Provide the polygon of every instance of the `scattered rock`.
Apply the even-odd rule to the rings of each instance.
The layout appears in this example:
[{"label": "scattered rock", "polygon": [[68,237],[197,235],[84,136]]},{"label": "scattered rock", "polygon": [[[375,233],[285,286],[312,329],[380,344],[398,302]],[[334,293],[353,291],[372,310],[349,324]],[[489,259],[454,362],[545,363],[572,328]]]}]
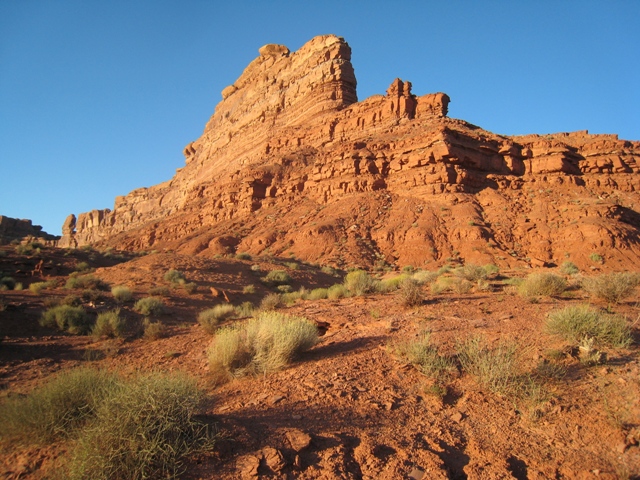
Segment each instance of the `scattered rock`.
[{"label": "scattered rock", "polygon": [[286,436],[293,450],[299,452],[305,449],[310,446],[311,440],[311,436],[303,431],[297,429],[293,429],[286,432]]}]

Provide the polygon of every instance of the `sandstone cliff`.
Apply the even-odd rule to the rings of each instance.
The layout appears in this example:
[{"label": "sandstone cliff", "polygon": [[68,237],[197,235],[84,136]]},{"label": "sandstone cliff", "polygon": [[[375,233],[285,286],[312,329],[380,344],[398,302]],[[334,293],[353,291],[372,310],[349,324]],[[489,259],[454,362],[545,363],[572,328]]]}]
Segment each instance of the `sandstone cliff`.
[{"label": "sandstone cliff", "polygon": [[13,241],[37,241],[44,244],[53,245],[60,237],[55,236],[43,231],[41,226],[37,225],[33,225],[31,220],[25,219],[18,219],[0,215],[0,245],[9,243]]},{"label": "sandstone cliff", "polygon": [[99,210],[68,217],[63,227],[62,247],[101,242],[127,249],[169,248],[194,254],[211,255],[241,251],[297,256],[310,261],[340,265],[411,265],[440,264],[453,259],[479,263],[544,265],[571,260],[582,266],[594,266],[591,254],[598,253],[610,269],[640,266],[640,142],[619,140],[616,135],[592,135],[582,132],[512,137],[497,135],[463,121],[447,117],[449,97],[442,93],[414,96],[411,83],[395,79],[386,93],[358,102],[350,48],[342,38],[330,35],[314,38],[295,53],[280,45],[265,45],[234,84],[226,88],[201,137],[185,148],[186,163],[170,181],[117,198],[113,210]]}]

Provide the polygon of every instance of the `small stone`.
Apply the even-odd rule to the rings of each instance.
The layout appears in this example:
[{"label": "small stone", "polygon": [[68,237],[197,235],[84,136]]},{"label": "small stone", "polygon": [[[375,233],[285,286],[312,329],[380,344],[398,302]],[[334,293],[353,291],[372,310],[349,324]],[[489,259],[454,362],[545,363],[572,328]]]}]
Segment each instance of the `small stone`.
[{"label": "small stone", "polygon": [[273,406],[274,405],[283,400],[286,397],[279,395],[278,395],[271,397],[270,402]]},{"label": "small stone", "polygon": [[290,417],[294,420],[300,420],[302,419],[302,415],[296,414],[295,414]]},{"label": "small stone", "polygon": [[451,418],[454,422],[459,423],[464,418],[462,413],[458,411],[455,411],[451,416]]},{"label": "small stone", "polygon": [[297,429],[293,429],[286,432],[286,436],[291,446],[296,452],[300,452],[309,446],[311,442],[311,436],[303,431]]},{"label": "small stone", "polygon": [[414,467],[408,475],[409,478],[413,480],[421,480],[424,478],[425,472],[421,469],[417,467]]},{"label": "small stone", "polygon": [[385,405],[384,406],[387,411],[388,411],[392,410],[394,407],[394,403],[392,402],[387,402],[383,404]]},{"label": "small stone", "polygon": [[282,453],[278,450],[272,447],[265,447],[262,451],[265,462],[269,468],[275,472],[280,472],[286,465]]},{"label": "small stone", "polygon": [[242,478],[249,478],[258,477],[258,469],[260,465],[261,460],[262,459],[254,455],[248,454],[250,455],[245,455],[239,458],[236,463],[236,468],[240,473]]}]

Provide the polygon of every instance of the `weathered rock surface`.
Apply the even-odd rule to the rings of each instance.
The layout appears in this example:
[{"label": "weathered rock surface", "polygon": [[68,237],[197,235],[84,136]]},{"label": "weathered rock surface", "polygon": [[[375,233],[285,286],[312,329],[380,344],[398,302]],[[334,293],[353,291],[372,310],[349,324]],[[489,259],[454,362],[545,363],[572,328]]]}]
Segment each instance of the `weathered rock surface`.
[{"label": "weathered rock surface", "polygon": [[585,131],[547,135],[499,136],[461,120],[447,118],[449,97],[443,93],[415,96],[410,83],[395,79],[386,93],[358,102],[350,48],[343,39],[330,35],[314,38],[294,53],[280,45],[265,45],[234,84],[222,90],[222,99],[199,139],[185,147],[186,164],[170,181],[117,198],[113,210],[96,210],[66,219],[61,246],[102,242],[129,249],[168,248],[191,254],[211,255],[238,251],[294,254],[305,260],[340,265],[423,264],[457,258],[469,262],[502,264],[556,264],[569,259],[582,266],[594,264],[588,258],[594,252],[605,258],[604,268],[627,268],[640,265],[640,142],[620,140],[616,135],[591,135]]},{"label": "weathered rock surface", "polygon": [[60,238],[43,231],[41,226],[37,225],[33,225],[31,220],[23,219],[18,219],[0,215],[0,244],[5,244],[15,240],[22,241],[39,241],[46,244],[53,244],[56,240]]}]

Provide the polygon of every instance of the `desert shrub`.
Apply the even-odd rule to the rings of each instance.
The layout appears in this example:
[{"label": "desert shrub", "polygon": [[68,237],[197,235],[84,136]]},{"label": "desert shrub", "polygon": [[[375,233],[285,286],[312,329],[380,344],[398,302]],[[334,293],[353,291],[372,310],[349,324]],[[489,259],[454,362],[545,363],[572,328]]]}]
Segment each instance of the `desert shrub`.
[{"label": "desert shrub", "polygon": [[348,291],[354,295],[359,296],[375,291],[377,283],[368,273],[362,270],[355,270],[347,274],[344,280],[344,284]]},{"label": "desert shrub", "polygon": [[440,276],[450,272],[451,270],[451,266],[449,265],[445,265],[438,269],[436,273]]},{"label": "desert shrub", "polygon": [[463,278],[468,281],[473,282],[484,279],[488,276],[487,272],[484,267],[472,264],[468,264],[454,270],[454,274],[459,277]]},{"label": "desert shrub", "polygon": [[493,264],[486,264],[488,265],[484,265],[483,268],[487,276],[490,275],[495,274],[499,272],[499,268],[497,265]]},{"label": "desert shrub", "polygon": [[20,282],[16,282],[15,287],[14,285],[14,290],[17,291],[22,291],[24,287],[22,286],[24,285]]},{"label": "desert shrub", "polygon": [[434,295],[438,295],[442,293],[443,293],[449,289],[449,283],[448,279],[442,278],[438,278],[437,281],[431,283],[430,288],[430,292]]},{"label": "desert shrub", "polygon": [[566,262],[563,262],[560,268],[560,272],[566,275],[572,275],[578,273],[579,271],[578,267],[572,262],[568,261],[564,261]]},{"label": "desert shrub", "polygon": [[262,300],[260,304],[260,310],[268,311],[277,309],[282,303],[282,298],[280,294],[273,293],[265,296]]},{"label": "desert shrub", "polygon": [[170,295],[170,291],[168,287],[164,286],[154,286],[156,287],[151,287],[148,292],[150,296],[158,296],[167,297]]},{"label": "desert shrub", "polygon": [[236,312],[236,316],[239,318],[249,317],[253,314],[254,308],[254,307],[253,303],[249,301],[246,301],[241,304],[240,305],[235,307]]},{"label": "desert shrub", "polygon": [[406,274],[412,274],[414,271],[414,267],[411,265],[406,265],[402,267],[402,272]]},{"label": "desert shrub", "polygon": [[399,289],[402,282],[407,279],[412,277],[409,274],[405,273],[394,277],[384,279],[376,283],[376,290],[381,293],[386,293],[394,291]]},{"label": "desert shrub", "polygon": [[621,272],[619,273],[612,273],[591,277],[584,278],[582,282],[582,288],[591,295],[611,303],[619,303],[632,294],[640,283],[640,273]]},{"label": "desert shrub", "polygon": [[[76,295],[71,294],[64,297],[58,304],[63,305],[67,305],[76,307],[82,305],[82,299]],[[55,306],[57,305],[53,305],[51,306]]]},{"label": "desert shrub", "polygon": [[519,369],[518,344],[509,342],[501,342],[493,348],[489,348],[481,337],[471,337],[458,344],[457,348],[459,361],[464,371],[475,377],[478,382],[494,392],[502,394],[515,394],[520,390],[522,378]]},{"label": "desert shrub", "polygon": [[329,266],[322,266],[321,268],[321,272],[322,272],[329,275],[334,276],[338,273],[336,271],[333,267]]},{"label": "desert shrub", "polygon": [[286,284],[284,285],[279,285],[276,287],[276,291],[280,293],[284,294],[292,292],[292,288],[290,285]]},{"label": "desert shrub", "polygon": [[21,244],[16,246],[15,248],[15,252],[20,255],[31,255],[36,253],[40,253],[40,248],[42,247],[38,244],[34,243],[30,243],[28,244]]},{"label": "desert shrub", "polygon": [[457,278],[452,278],[448,288],[455,293],[460,294],[465,294],[469,292],[473,286],[471,282],[465,279]]},{"label": "desert shrub", "polygon": [[95,324],[92,330],[92,336],[97,337],[107,336],[110,337],[122,337],[123,335],[126,322],[124,318],[120,316],[120,309],[116,309],[111,311],[105,312],[98,314]]},{"label": "desert shrub", "polygon": [[324,299],[328,298],[328,289],[326,288],[317,288],[312,290],[305,296],[309,300],[317,300]]},{"label": "desert shrub", "polygon": [[16,282],[13,277],[6,276],[1,278],[0,279],[0,290],[12,290],[15,288]]},{"label": "desert shrub", "polygon": [[76,289],[99,290],[105,290],[109,287],[105,282],[92,275],[72,275],[67,281],[64,288],[71,289]]},{"label": "desert shrub", "polygon": [[342,284],[335,284],[328,288],[327,293],[327,297],[330,299],[337,299],[342,298],[348,296],[349,292],[346,287]]},{"label": "desert shrub", "polygon": [[266,276],[261,279],[264,284],[271,286],[277,286],[287,284],[291,282],[292,280],[288,273],[283,270],[271,270]]},{"label": "desert shrub", "polygon": [[106,391],[113,387],[115,380],[114,376],[105,372],[84,368],[80,368],[61,372],[28,395],[11,397],[0,404],[0,437],[16,439],[19,443],[48,442],[56,437],[69,437],[92,418]]},{"label": "desert shrub", "polygon": [[165,326],[160,321],[152,322],[148,317],[143,320],[143,338],[150,340],[156,340],[161,338],[165,336],[166,332]]},{"label": "desert shrub", "polygon": [[207,333],[214,333],[218,324],[225,319],[230,318],[236,315],[236,311],[233,305],[227,304],[220,304],[205,310],[199,313],[197,319],[199,323]]},{"label": "desert shrub", "polygon": [[137,301],[134,306],[134,311],[135,311],[145,316],[156,315],[162,314],[164,311],[164,303],[160,298],[156,297],[146,297]]},{"label": "desert shrub", "polygon": [[40,295],[41,292],[45,289],[49,287],[48,282],[34,282],[29,285],[29,290],[36,295]]},{"label": "desert shrub", "polygon": [[562,294],[566,289],[567,285],[565,279],[557,275],[550,273],[539,273],[529,275],[518,287],[518,293],[524,297],[549,296],[556,296]]},{"label": "desert shrub", "polygon": [[412,275],[412,278],[421,284],[429,284],[435,281],[439,276],[437,272],[433,272],[424,270],[419,270]]},{"label": "desert shrub", "polygon": [[236,259],[243,260],[252,260],[252,256],[248,253],[242,252],[235,254]]},{"label": "desert shrub", "polygon": [[595,262],[596,263],[603,263],[603,259],[604,260],[602,256],[596,253],[592,253],[589,257],[591,261]]},{"label": "desert shrub", "polygon": [[129,287],[122,285],[112,287],[111,292],[116,301],[120,303],[130,302],[133,298],[132,292]]},{"label": "desert shrub", "polygon": [[456,368],[451,358],[439,354],[437,348],[432,345],[430,332],[423,332],[415,340],[404,341],[391,344],[392,350],[399,356],[417,367],[421,372],[438,380],[443,380],[454,372]]},{"label": "desert shrub", "polygon": [[632,343],[631,328],[623,316],[604,314],[586,305],[574,307],[567,307],[549,314],[545,324],[546,332],[557,335],[572,343],[576,344],[585,338],[593,338],[600,344],[620,348],[628,347]]},{"label": "desert shrub", "polygon": [[170,269],[165,273],[163,277],[165,281],[167,281],[173,284],[178,284],[186,281],[185,277],[183,273],[179,271],[174,269]]},{"label": "desert shrub", "polygon": [[299,268],[299,264],[296,262],[286,262],[285,265],[288,268],[293,270],[297,270]]},{"label": "desert shrub", "polygon": [[251,284],[250,285],[246,285],[243,289],[243,293],[246,294],[254,294],[256,291],[255,285]]},{"label": "desert shrub", "polygon": [[399,293],[401,302],[404,306],[411,307],[417,306],[422,304],[423,300],[423,295],[421,287],[418,282],[411,278],[405,278],[400,284]]},{"label": "desert shrub", "polygon": [[262,272],[261,271],[260,265],[256,264],[253,264],[250,268],[252,272],[258,273]]},{"label": "desert shrub", "polygon": [[298,291],[284,293],[280,295],[281,304],[288,306],[294,305],[298,300],[306,298],[309,292],[302,286]]},{"label": "desert shrub", "polygon": [[139,376],[127,381],[120,381],[106,392],[96,410],[94,422],[79,436],[68,465],[68,479],[119,479],[174,478],[185,469],[181,459],[188,454],[213,445],[213,438],[205,425],[196,419],[202,396],[193,380],[184,375],[150,374]]},{"label": "desert shrub", "polygon": [[262,312],[256,317],[240,325],[220,329],[216,335],[208,350],[208,357],[210,368],[213,374],[220,379],[238,376],[249,373],[266,373],[283,368],[302,352],[309,349],[317,343],[318,333],[316,325],[305,318],[287,315],[276,312]]},{"label": "desert shrub", "polygon": [[187,293],[191,295],[197,292],[198,288],[197,284],[194,282],[183,283],[183,287]]},{"label": "desert shrub", "polygon": [[75,271],[79,272],[83,272],[87,271],[91,269],[90,265],[86,262],[80,262],[76,265],[75,270]]},{"label": "desert shrub", "polygon": [[47,310],[43,313],[40,319],[40,325],[47,327],[57,328],[62,331],[66,331],[72,334],[85,334],[89,333],[93,325],[92,320],[82,307],[78,307],[67,305],[58,305]]},{"label": "desert shrub", "polygon": [[103,292],[99,290],[95,289],[87,289],[82,291],[81,295],[83,300],[87,302],[98,302],[104,300],[105,296]]},{"label": "desert shrub", "polygon": [[0,250],[0,258],[4,258],[8,256],[8,254],[6,250]]}]

